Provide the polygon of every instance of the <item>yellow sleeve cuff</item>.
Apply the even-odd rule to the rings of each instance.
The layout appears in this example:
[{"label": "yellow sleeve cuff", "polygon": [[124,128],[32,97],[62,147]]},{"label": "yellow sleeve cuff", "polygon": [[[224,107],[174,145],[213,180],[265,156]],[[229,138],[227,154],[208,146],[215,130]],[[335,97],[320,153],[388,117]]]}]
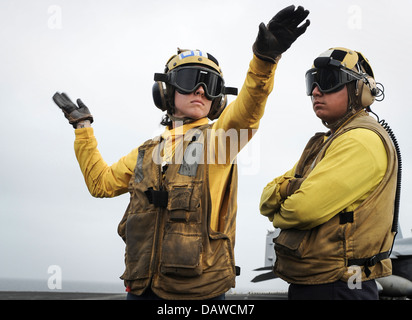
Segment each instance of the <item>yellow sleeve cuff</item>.
[{"label": "yellow sleeve cuff", "polygon": [[85,127],[87,128],[83,128],[75,129],[75,134],[76,140],[80,140],[94,138],[94,131],[92,127]]}]

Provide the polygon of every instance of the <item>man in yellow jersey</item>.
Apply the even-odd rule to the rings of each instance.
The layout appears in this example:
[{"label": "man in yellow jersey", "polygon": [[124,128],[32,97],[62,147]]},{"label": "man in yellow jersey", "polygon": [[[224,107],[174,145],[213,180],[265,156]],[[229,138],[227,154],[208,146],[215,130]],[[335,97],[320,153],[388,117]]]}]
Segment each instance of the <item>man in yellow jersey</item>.
[{"label": "man in yellow jersey", "polygon": [[392,274],[389,256],[395,233],[392,229],[398,165],[396,151],[388,134],[377,121],[368,114],[372,102],[383,93],[376,84],[369,62],[361,53],[343,48],[332,48],[321,54],[314,62],[314,66],[306,74],[307,94],[311,97],[313,109],[316,115],[330,131],[317,134],[309,140],[298,163],[289,171],[269,183],[263,190],[260,205],[261,214],[268,217],[275,227],[281,229],[280,235],[275,240],[276,259],[274,271],[279,277],[290,283],[289,299],[378,299],[378,292],[374,279]]},{"label": "man in yellow jersey", "polygon": [[[301,7],[289,6],[275,15],[268,25],[260,24],[257,38],[253,46],[253,57],[243,86],[236,100],[226,107],[226,94],[237,94],[237,89],[225,87],[221,69],[216,59],[206,52],[195,50],[180,50],[167,62],[164,73],[156,73],[153,89],[153,98],[156,106],[167,113],[161,123],[166,126],[163,134],[147,141],[109,167],[102,159],[90,124],[93,120],[89,110],[80,99],[75,105],[65,94],[56,93],[53,99],[76,129],[75,152],[89,190],[95,197],[113,197],[129,191],[131,200],[118,229],[120,235],[126,243],[125,263],[127,268],[122,276],[130,299],[223,299],[226,291],[235,286],[236,269],[234,258],[235,224],[237,205],[237,168],[234,161],[237,153],[253,136],[263,115],[266,101],[273,87],[274,75],[280,57],[305,30],[309,24],[308,20],[302,23],[310,12]],[[229,135],[231,143],[224,143]],[[210,124],[208,119],[217,120]]]}]

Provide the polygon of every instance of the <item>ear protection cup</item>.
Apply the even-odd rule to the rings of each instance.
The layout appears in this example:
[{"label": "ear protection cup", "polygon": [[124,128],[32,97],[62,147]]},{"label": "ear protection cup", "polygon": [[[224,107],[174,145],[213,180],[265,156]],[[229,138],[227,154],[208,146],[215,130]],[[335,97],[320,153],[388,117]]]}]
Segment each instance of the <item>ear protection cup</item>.
[{"label": "ear protection cup", "polygon": [[208,117],[210,120],[214,120],[218,118],[225,108],[227,104],[227,96],[225,95],[220,98],[214,99],[212,103],[212,104]]},{"label": "ear protection cup", "polygon": [[356,92],[356,96],[358,96],[359,100],[360,103],[362,107],[367,107],[371,105],[374,101],[378,93],[378,90],[374,78],[367,75],[366,75],[363,80],[358,80]]},{"label": "ear protection cup", "polygon": [[167,111],[167,101],[166,88],[164,83],[160,81],[156,81],[153,86],[152,89],[152,94],[154,102],[157,108],[158,108],[163,111]]}]

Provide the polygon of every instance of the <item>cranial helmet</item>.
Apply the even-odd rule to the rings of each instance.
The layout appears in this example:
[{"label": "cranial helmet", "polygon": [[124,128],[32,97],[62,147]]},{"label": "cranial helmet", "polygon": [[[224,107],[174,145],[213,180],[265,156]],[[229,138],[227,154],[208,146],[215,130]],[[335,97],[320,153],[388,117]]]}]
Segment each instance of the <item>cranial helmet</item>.
[{"label": "cranial helmet", "polygon": [[211,55],[203,51],[195,50],[184,50],[178,49],[178,53],[170,58],[167,62],[164,73],[155,73],[154,77],[155,83],[152,89],[153,99],[156,106],[163,111],[172,112],[174,105],[174,94],[171,98],[170,93],[176,90],[180,93],[187,94],[194,92],[201,86],[204,88],[205,96],[213,102],[209,113],[208,118],[212,120],[217,119],[223,111],[227,103],[227,94],[237,95],[237,89],[224,86],[223,74],[217,60]]},{"label": "cranial helmet", "polygon": [[320,91],[324,93],[337,92],[346,84],[353,81],[357,81],[355,94],[359,105],[363,107],[367,107],[371,105],[379,94],[381,90],[377,86],[375,81],[373,72],[368,60],[361,53],[344,48],[336,47],[328,50],[315,59],[312,68],[305,73],[307,94],[311,95],[315,85],[317,85]]}]

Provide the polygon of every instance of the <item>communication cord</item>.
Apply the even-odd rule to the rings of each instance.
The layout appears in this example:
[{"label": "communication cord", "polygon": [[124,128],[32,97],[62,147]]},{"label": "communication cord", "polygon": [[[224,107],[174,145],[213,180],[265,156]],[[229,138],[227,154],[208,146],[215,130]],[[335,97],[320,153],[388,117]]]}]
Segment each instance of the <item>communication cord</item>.
[{"label": "communication cord", "polygon": [[375,113],[368,106],[367,111],[375,115],[379,124],[385,129],[392,141],[394,145],[396,151],[398,163],[397,180],[397,185],[394,204],[394,214],[392,228],[392,232],[398,233],[399,221],[399,216],[400,198],[401,190],[402,162],[400,148],[398,142],[394,133],[387,122],[384,119],[380,120],[378,115]]}]

